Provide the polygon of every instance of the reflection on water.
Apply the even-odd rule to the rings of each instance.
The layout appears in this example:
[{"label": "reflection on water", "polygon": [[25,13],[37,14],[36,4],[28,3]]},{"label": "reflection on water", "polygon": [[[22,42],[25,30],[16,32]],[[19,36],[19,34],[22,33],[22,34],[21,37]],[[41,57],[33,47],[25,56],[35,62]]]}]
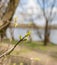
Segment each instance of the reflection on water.
[{"label": "reflection on water", "polygon": [[[42,41],[44,38],[44,30],[38,30],[32,29],[26,28],[28,29],[16,28],[11,29],[13,30],[13,33],[14,39],[19,40],[19,35],[20,35],[24,36],[29,29],[31,32],[31,34],[32,40],[37,41]],[[57,30],[51,30],[50,37],[50,41],[53,43],[57,44]],[[7,33],[7,37],[10,38],[11,36],[10,32],[9,34],[10,29],[8,29],[6,33]],[[37,31],[40,32],[42,38],[41,39],[37,33]]]}]

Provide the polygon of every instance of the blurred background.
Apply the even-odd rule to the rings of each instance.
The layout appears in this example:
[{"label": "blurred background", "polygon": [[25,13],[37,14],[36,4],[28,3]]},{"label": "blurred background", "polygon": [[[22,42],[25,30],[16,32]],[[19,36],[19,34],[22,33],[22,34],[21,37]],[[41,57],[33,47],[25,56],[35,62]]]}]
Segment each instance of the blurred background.
[{"label": "blurred background", "polygon": [[[57,47],[57,0],[0,0],[0,50],[1,48],[0,52],[0,56],[2,54],[3,56],[4,51],[6,54],[6,51],[13,47],[14,47],[15,43],[16,45],[17,43],[20,39],[21,35],[23,38],[28,32],[32,32],[31,33],[28,37],[28,40],[26,41],[22,40],[22,42],[15,48],[13,49],[15,49],[10,55],[12,56],[10,56],[12,64],[10,64],[8,65],[57,65],[57,49],[56,51]],[[7,61],[5,65],[7,65],[8,64]],[[27,61],[25,60],[30,59]],[[26,62],[23,64],[21,63]],[[23,59],[24,57],[24,60],[22,60]],[[17,63],[15,64],[12,63]],[[32,61],[33,59],[33,63]],[[20,60],[21,58],[21,61]],[[13,60],[15,61],[12,61]]]},{"label": "blurred background", "polygon": [[[45,28],[46,22],[46,18],[48,21],[48,25],[51,29],[48,30],[49,38],[50,42],[55,43],[53,44],[57,44],[57,0],[55,3],[55,0],[50,0],[46,1],[46,0],[43,2],[43,0],[39,1],[41,0],[20,0],[20,4],[19,2],[18,5],[16,9],[15,13],[12,20],[12,23],[14,23],[14,18],[16,18],[16,23],[19,25],[15,28],[12,28],[13,32],[13,37],[16,41],[17,40],[19,39],[19,35],[25,36],[24,35],[29,29],[31,32],[31,39],[34,41],[43,41],[44,39]],[[8,38],[11,38],[11,33],[9,31],[11,30],[8,28],[6,33]],[[43,12],[44,10],[44,14]]]}]

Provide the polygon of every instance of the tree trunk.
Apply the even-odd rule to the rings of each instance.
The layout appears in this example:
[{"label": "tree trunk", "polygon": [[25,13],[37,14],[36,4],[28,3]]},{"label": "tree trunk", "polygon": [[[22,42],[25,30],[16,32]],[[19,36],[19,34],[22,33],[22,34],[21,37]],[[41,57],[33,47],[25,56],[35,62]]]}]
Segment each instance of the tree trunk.
[{"label": "tree trunk", "polygon": [[45,29],[44,40],[44,45],[46,46],[48,44],[49,40],[49,36],[48,25],[48,20],[46,18],[46,24]]},{"label": "tree trunk", "polygon": [[3,14],[2,19],[3,23],[0,27],[0,33],[2,31],[1,35],[0,36],[2,36],[2,33],[6,32],[6,30],[9,26],[11,22],[12,18],[14,14],[19,1],[20,0],[10,0],[7,8],[5,13]]}]

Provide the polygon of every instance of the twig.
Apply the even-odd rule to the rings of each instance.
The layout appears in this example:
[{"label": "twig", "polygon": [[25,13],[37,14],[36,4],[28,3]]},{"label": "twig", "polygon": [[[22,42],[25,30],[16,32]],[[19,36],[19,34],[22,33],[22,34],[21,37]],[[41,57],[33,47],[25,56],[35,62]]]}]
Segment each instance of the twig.
[{"label": "twig", "polygon": [[0,56],[1,59],[3,57],[10,54],[15,48],[19,43],[20,45],[20,42],[22,42],[26,36],[26,35],[21,39],[10,49],[1,55]]}]

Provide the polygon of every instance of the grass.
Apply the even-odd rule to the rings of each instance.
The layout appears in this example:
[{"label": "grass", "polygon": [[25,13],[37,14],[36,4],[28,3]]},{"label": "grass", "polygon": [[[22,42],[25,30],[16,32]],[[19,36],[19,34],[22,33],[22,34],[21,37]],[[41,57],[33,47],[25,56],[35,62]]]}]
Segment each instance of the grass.
[{"label": "grass", "polygon": [[[23,49],[22,48],[21,53],[27,52],[25,53],[30,52],[27,50],[29,49],[34,51],[46,54],[48,54],[52,57],[57,58],[57,52],[56,48],[57,50],[57,45],[50,43],[49,42],[47,46],[45,46],[44,47],[43,42],[31,42],[27,41],[29,42],[21,42],[20,45],[21,46],[23,47],[24,46],[28,48],[28,49]],[[15,42],[17,41],[14,42],[13,40],[13,44],[17,43]]]},{"label": "grass", "polygon": [[[24,46],[30,48],[30,49],[36,49],[37,50],[39,49],[43,51],[47,51],[47,50],[54,49],[56,48],[57,49],[56,47],[57,47],[57,45],[51,43],[48,43],[48,45],[46,46],[43,45],[43,42],[35,42],[35,41],[32,41],[32,42],[26,41],[26,42],[23,41],[23,42],[20,43],[19,46]],[[14,40],[10,42],[7,38],[6,40],[3,40],[4,43],[10,43],[10,44],[13,44],[13,45],[16,44],[16,42],[19,42]],[[54,48],[55,47],[55,48]]]},{"label": "grass", "polygon": [[28,47],[32,49],[37,49],[38,50],[39,49],[43,51],[45,51],[46,49],[46,51],[54,47],[57,47],[57,45],[55,45],[50,43],[49,42],[47,46],[45,46],[44,47],[43,42],[24,42],[22,45],[22,43],[19,45],[23,46],[21,45]]},{"label": "grass", "polygon": [[[47,57],[45,56],[44,55],[47,55],[48,58],[51,58],[49,57],[53,58],[54,61],[57,60],[57,45],[55,45],[50,43],[49,42],[47,46],[45,46],[44,47],[43,42],[37,42],[33,41],[35,42],[31,41],[33,42],[25,41],[27,42],[21,42],[15,49],[11,54],[11,55],[16,56],[20,56],[24,57],[22,56],[30,58],[32,57],[30,56],[34,57],[38,57],[42,60],[47,61],[41,58]],[[17,41],[14,41],[14,40],[10,42],[9,40],[3,40],[3,42],[2,42],[3,44],[4,42],[3,47],[5,43],[6,45],[8,44],[15,45]],[[0,45],[2,45],[1,42],[0,41]],[[43,57],[40,56],[42,56],[43,54]],[[1,46],[0,48],[1,50]],[[6,47],[4,47],[4,48],[5,48]],[[17,61],[18,61],[18,60],[17,59]],[[52,62],[51,61],[51,63],[52,63]],[[6,43],[7,43],[7,44],[6,44]]]},{"label": "grass", "polygon": [[[43,42],[29,42],[29,41],[26,41],[26,42],[23,41],[23,42],[22,42],[19,44],[20,47],[26,47],[26,48],[22,48],[20,52],[18,51],[14,51],[13,54],[16,54],[17,55],[21,53],[26,53],[29,52],[31,50],[32,51],[32,50],[37,52],[46,53],[49,54],[50,56],[55,57],[57,58],[57,50],[56,49],[57,49],[57,45],[51,43],[48,43],[48,45],[46,46],[43,45]],[[11,42],[9,40],[6,39],[6,40],[3,40],[4,43],[9,43],[13,45],[16,44],[17,41],[15,41],[14,40]],[[1,44],[0,44],[1,45]],[[27,49],[26,49],[27,48]]]}]

